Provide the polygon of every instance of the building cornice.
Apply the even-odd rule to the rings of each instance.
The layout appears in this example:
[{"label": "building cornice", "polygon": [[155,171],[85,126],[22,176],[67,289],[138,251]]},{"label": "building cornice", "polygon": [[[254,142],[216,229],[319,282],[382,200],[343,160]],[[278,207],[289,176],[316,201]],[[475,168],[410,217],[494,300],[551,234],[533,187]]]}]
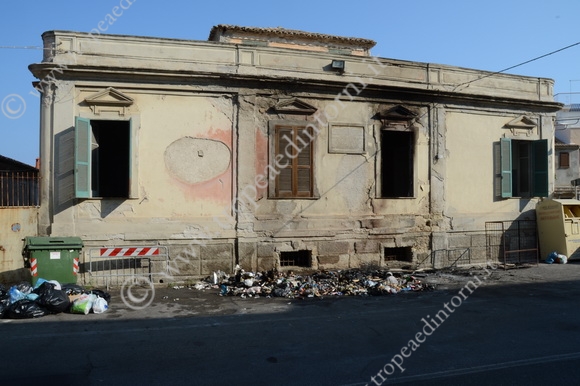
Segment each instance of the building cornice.
[{"label": "building cornice", "polygon": [[[218,79],[220,83],[234,82],[243,83],[253,82],[266,83],[282,87],[281,83],[299,84],[310,88],[331,87],[339,92],[350,85],[349,92],[354,93],[353,87],[364,87],[365,93],[398,92],[416,96],[422,99],[434,98],[433,102],[458,101],[496,105],[504,104],[528,106],[552,112],[560,110],[563,105],[553,101],[553,81],[549,79],[495,73],[450,66],[381,58],[363,57],[329,52],[321,53],[270,47],[247,46],[225,43],[113,35],[102,35],[95,37],[85,33],[57,31],[43,33],[45,47],[53,47],[45,51],[44,62],[28,67],[40,80],[82,77],[88,79],[138,81],[151,82],[155,76],[170,83],[175,80],[197,82],[202,78]],[[331,61],[338,59],[344,62],[345,71],[338,73],[330,68]]]}]

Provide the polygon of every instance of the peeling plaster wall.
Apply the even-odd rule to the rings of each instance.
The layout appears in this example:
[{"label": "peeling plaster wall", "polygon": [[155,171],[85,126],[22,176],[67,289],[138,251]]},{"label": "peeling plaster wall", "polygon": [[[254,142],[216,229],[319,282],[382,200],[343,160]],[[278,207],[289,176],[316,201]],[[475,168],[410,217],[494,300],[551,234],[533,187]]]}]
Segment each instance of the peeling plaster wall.
[{"label": "peeling plaster wall", "polygon": [[[201,238],[213,238],[214,232],[220,231],[225,239],[232,238],[225,227],[232,231],[231,223],[233,141],[233,104],[230,95],[155,92],[150,90],[135,88],[128,90],[119,88],[135,101],[125,116],[107,113],[97,115],[81,102],[88,96],[103,88],[84,86],[77,93],[77,106],[74,112],[69,109],[68,114],[64,114],[64,108],[70,108],[71,104],[59,104],[55,122],[55,138],[70,138],[61,142],[56,156],[58,163],[63,164],[67,154],[74,154],[74,135],[67,135],[73,131],[74,116],[83,116],[90,119],[119,120],[133,119],[133,142],[136,146],[132,151],[138,188],[136,196],[130,199],[86,199],[78,200],[74,198],[74,183],[65,179],[71,174],[75,163],[70,162],[61,167],[61,174],[66,178],[54,177],[56,186],[54,222],[52,226],[52,235],[78,235],[90,245],[92,241],[99,244],[131,243],[136,244],[155,242],[162,240]],[[223,219],[221,223],[215,223],[214,217]],[[192,231],[192,223],[199,229]]]},{"label": "peeling plaster wall", "polygon": [[[428,108],[414,107],[419,116],[412,129],[416,133],[414,174],[416,178],[414,197],[401,199],[380,199],[380,190],[377,186],[377,175],[380,171],[380,140],[381,122],[372,118],[377,112],[399,104],[394,102],[379,104],[362,101],[342,102],[335,117],[322,124],[312,116],[296,114],[268,113],[268,108],[288,96],[281,94],[260,96],[240,108],[240,122],[246,120],[253,123],[246,128],[240,127],[240,154],[246,154],[253,149],[256,156],[253,169],[240,168],[239,180],[240,188],[254,184],[255,177],[263,172],[265,167],[273,157],[272,133],[268,131],[270,121],[301,125],[316,124],[321,129],[314,142],[314,175],[316,199],[268,199],[268,191],[264,188],[257,194],[255,203],[241,208],[240,222],[246,237],[257,239],[258,248],[247,248],[249,255],[240,259],[256,269],[276,267],[280,252],[304,249],[310,250],[314,257],[313,268],[346,268],[369,264],[383,265],[382,256],[385,248],[412,247],[416,257],[427,256],[429,249],[429,160]],[[364,131],[365,150],[360,154],[349,154],[329,151],[329,129],[336,124],[347,127],[362,127]],[[313,106],[319,111],[328,111],[338,103],[324,95],[309,94],[300,96],[300,100]]]},{"label": "peeling plaster wall", "polygon": [[22,255],[24,243],[23,239],[28,236],[37,236],[37,224],[38,208],[21,208],[4,208],[0,209],[0,280],[3,284],[16,283],[25,280],[30,280],[30,270],[24,267],[23,255]]},{"label": "peeling plaster wall", "polygon": [[[379,151],[380,122],[371,118],[377,111],[395,103],[380,105],[362,102],[343,102],[345,107],[339,110],[338,115],[324,125],[319,125],[321,131],[316,138],[314,147],[315,189],[318,193],[319,200],[295,200],[294,212],[284,214],[292,216],[299,215],[303,217],[316,216],[361,216],[413,214],[421,215],[429,212],[428,126],[426,117],[421,117],[416,129],[417,134],[414,166],[416,179],[415,188],[415,197],[408,199],[387,199],[379,198],[379,191],[376,185],[376,171],[380,157]],[[365,151],[361,154],[329,153],[329,126],[337,123],[355,126],[363,126],[365,131]],[[305,124],[309,123],[318,124],[312,117],[294,117],[275,115],[255,117],[262,124],[254,136],[261,139],[255,154],[261,157],[258,163],[258,172],[263,170],[271,143],[267,143],[267,118]],[[276,208],[280,205],[279,201],[260,199],[256,212],[257,217],[281,213]],[[330,105],[337,104],[331,100],[303,98],[322,112]],[[254,175],[249,175],[242,183],[252,183]],[[264,103],[272,103],[272,97],[264,98]],[[422,110],[426,116],[426,108]],[[288,205],[283,210],[288,211]]]},{"label": "peeling plaster wall", "polygon": [[[433,233],[433,246],[434,266],[439,267],[445,266],[463,254],[473,263],[484,263],[490,258],[486,249],[485,222],[495,221],[535,220],[535,206],[540,198],[502,198],[498,196],[499,138],[530,141],[541,139],[548,139],[549,152],[552,153],[554,130],[550,116],[537,115],[530,111],[516,110],[462,109],[455,107],[445,106],[438,109],[439,116],[438,129],[444,139],[437,144],[440,157],[434,165],[434,182],[442,187],[442,194],[436,196],[434,202],[442,211],[441,229]],[[523,115],[538,121],[534,129],[513,129],[506,127],[509,122]],[[549,173],[550,192],[554,183],[554,173]],[[553,157],[548,156],[550,170],[554,170]]]},{"label": "peeling plaster wall", "polygon": [[454,218],[454,227],[460,227],[466,230],[482,230],[486,221],[502,221],[506,218],[512,218],[514,212],[524,213],[526,209],[530,210],[535,208],[536,199],[531,199],[526,208],[522,208],[522,204],[519,199],[502,199],[496,196],[495,177],[499,160],[494,159],[495,155],[494,148],[502,137],[529,141],[545,138],[553,138],[553,132],[540,133],[540,125],[534,129],[516,132],[504,126],[519,115],[512,112],[504,112],[484,113],[476,111],[465,111],[448,109],[446,113],[446,163],[447,167],[446,176],[447,187],[445,196],[446,210],[446,215]]}]

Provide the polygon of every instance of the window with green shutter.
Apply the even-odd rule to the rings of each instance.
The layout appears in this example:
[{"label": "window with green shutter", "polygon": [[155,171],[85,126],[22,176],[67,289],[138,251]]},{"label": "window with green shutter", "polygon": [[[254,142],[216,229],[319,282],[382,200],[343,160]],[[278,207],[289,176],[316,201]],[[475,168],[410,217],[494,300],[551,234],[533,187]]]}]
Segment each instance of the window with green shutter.
[{"label": "window with green shutter", "polygon": [[75,194],[77,198],[101,197],[106,198],[128,198],[130,189],[131,167],[131,121],[93,120],[77,117],[75,121]]},{"label": "window with green shutter", "polygon": [[547,140],[526,141],[527,140],[516,140],[508,138],[501,138],[500,143],[501,197],[505,198],[512,197],[546,197],[549,195],[548,188],[548,144]]}]

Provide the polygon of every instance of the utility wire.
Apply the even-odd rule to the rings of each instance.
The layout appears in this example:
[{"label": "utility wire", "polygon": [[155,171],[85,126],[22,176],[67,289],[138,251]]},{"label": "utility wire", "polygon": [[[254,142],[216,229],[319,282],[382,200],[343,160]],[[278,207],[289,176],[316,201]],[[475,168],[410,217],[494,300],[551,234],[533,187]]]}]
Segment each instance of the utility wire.
[{"label": "utility wire", "polygon": [[571,48],[575,46],[580,45],[580,41],[575,43],[567,46],[548,53],[534,58],[515,65],[509,67],[499,71],[494,72],[473,80],[459,84],[454,88],[454,92],[460,86],[468,85],[475,82],[494,75],[502,73],[521,66],[532,62],[540,59]]},{"label": "utility wire", "polygon": [[0,49],[32,49],[41,50],[45,48],[38,46],[37,46],[0,46]]}]

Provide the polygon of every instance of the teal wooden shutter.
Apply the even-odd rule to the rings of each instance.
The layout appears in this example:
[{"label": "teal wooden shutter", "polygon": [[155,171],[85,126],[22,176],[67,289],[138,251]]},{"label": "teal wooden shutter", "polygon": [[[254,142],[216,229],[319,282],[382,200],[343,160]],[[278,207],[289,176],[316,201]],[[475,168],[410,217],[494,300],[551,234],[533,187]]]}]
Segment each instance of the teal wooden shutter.
[{"label": "teal wooden shutter", "polygon": [[89,198],[91,194],[91,129],[90,120],[85,118],[76,117],[75,122],[75,196],[78,198]]},{"label": "teal wooden shutter", "polygon": [[128,168],[128,173],[129,177],[128,186],[128,198],[136,198],[138,197],[137,193],[137,189],[133,188],[135,170],[133,170],[133,131],[134,133],[133,126],[133,120],[132,117],[129,121],[129,143]]},{"label": "teal wooden shutter", "polygon": [[532,141],[532,172],[533,176],[532,187],[532,196],[537,197],[546,197],[549,195],[548,188],[548,140],[544,139],[542,140]]},{"label": "teal wooden shutter", "polygon": [[512,158],[511,143],[511,139],[507,138],[500,138],[500,157],[501,179],[501,197],[505,198],[512,197],[513,193],[512,186]]}]

